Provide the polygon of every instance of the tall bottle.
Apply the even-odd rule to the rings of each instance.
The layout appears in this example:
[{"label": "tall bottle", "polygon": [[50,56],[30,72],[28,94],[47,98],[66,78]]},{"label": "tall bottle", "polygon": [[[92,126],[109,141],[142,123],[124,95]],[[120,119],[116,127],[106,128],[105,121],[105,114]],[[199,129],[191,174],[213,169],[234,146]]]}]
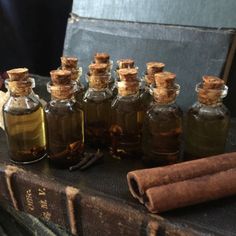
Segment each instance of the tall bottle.
[{"label": "tall bottle", "polygon": [[119,69],[119,76],[120,80],[118,83],[118,95],[114,99],[112,103],[112,124],[110,129],[111,141],[112,139],[111,148],[111,152],[114,157],[122,158],[133,157],[137,158],[141,156],[141,131],[143,118],[143,114],[139,93],[139,82],[137,79],[137,69]]},{"label": "tall bottle", "polygon": [[53,166],[60,168],[66,168],[78,162],[82,153],[84,149],[84,115],[79,103],[75,101],[74,94],[77,89],[77,85],[75,81],[71,79],[71,72],[66,70],[54,70],[50,72],[51,76],[51,82],[47,83],[47,88],[51,95],[51,101],[47,103],[46,107],[44,108],[45,116],[46,129],[47,143],[47,150],[50,162]]},{"label": "tall bottle", "polygon": [[85,114],[85,129],[86,143],[90,146],[96,148],[103,148],[108,147],[110,142],[109,133],[109,129],[111,122],[111,109],[112,93],[109,87],[110,75],[109,70],[107,64],[90,64],[89,69],[88,77],[87,79],[89,83],[89,87],[84,97],[83,102],[83,107]]},{"label": "tall bottle", "polygon": [[178,106],[175,101],[178,94],[180,90],[180,86],[177,84],[175,82],[176,75],[172,73],[168,72],[163,72],[161,73],[155,74],[155,78],[156,86],[153,90],[153,95],[154,99],[153,103],[151,107],[146,113],[144,120],[142,142],[142,147],[144,155],[143,158],[144,163],[149,166],[156,166],[163,165],[172,164],[176,162],[180,159],[180,149],[182,129],[182,111]]},{"label": "tall bottle", "polygon": [[160,62],[150,62],[146,63],[146,71],[142,81],[142,86],[140,94],[143,105],[145,108],[145,110],[147,110],[153,101],[152,87],[155,83],[154,75],[157,73],[158,73],[162,72],[165,66],[165,64]]},{"label": "tall bottle", "polygon": [[192,159],[223,153],[225,149],[226,140],[227,138],[230,120],[230,114],[228,110],[222,102],[222,100],[227,94],[228,89],[223,80],[214,76],[203,76],[203,82],[196,85],[196,91],[198,95],[198,101],[189,108],[187,115],[186,140],[185,141],[185,159]]},{"label": "tall bottle", "polygon": [[82,104],[83,97],[85,93],[86,90],[84,85],[82,84],[81,79],[82,71],[82,67],[79,67],[78,62],[78,58],[74,57],[67,57],[63,56],[62,58],[61,56],[61,69],[63,70],[67,70],[71,72],[71,79],[76,82],[77,86],[77,90],[74,95],[75,98],[78,103],[79,101],[79,104]]},{"label": "tall bottle", "polygon": [[33,79],[29,77],[28,68],[18,68],[7,71],[9,78],[6,82],[10,93],[10,97],[6,102],[3,107],[3,115],[4,123],[7,139],[9,154],[10,158],[13,162],[23,164],[32,163],[37,161],[44,157],[46,153],[46,147],[45,132],[43,108],[38,98],[35,94],[32,89],[34,87],[35,83]]}]

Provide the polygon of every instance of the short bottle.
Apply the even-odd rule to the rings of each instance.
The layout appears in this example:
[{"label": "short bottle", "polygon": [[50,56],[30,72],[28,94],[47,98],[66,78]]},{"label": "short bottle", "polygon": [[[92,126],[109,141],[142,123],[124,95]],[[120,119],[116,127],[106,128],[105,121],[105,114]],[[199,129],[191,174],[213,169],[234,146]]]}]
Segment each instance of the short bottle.
[{"label": "short bottle", "polygon": [[91,64],[89,67],[89,72],[87,78],[89,85],[89,87],[85,94],[83,101],[83,107],[85,114],[85,132],[86,142],[90,147],[97,148],[107,148],[110,142],[109,133],[109,129],[111,122],[111,109],[112,93],[109,88],[110,74],[108,70],[107,64]]},{"label": "short bottle", "polygon": [[81,81],[82,71],[82,67],[79,67],[78,64],[78,58],[76,57],[68,57],[65,56],[61,57],[61,68],[59,69],[66,70],[67,70],[71,72],[71,79],[76,82],[77,86],[77,90],[74,94],[74,97],[79,104],[82,104],[83,97],[86,91],[85,86]]},{"label": "short bottle", "polygon": [[54,70],[50,72],[51,76],[51,82],[47,83],[47,88],[51,95],[51,101],[47,103],[44,109],[45,115],[46,130],[47,142],[47,150],[49,159],[51,164],[56,167],[61,168],[66,168],[75,164],[79,161],[82,154],[84,150],[84,114],[81,109],[80,105],[74,98],[74,94],[77,88],[76,82],[71,79],[71,72],[66,70]]},{"label": "short bottle", "polygon": [[154,86],[155,82],[154,76],[157,72],[158,73],[162,72],[165,66],[165,64],[160,62],[150,62],[146,63],[146,71],[142,81],[142,85],[140,93],[140,98],[141,96],[142,103],[146,111],[149,108],[153,101],[152,86]]},{"label": "short bottle", "polygon": [[137,79],[137,69],[120,69],[119,72],[120,81],[118,83],[118,95],[114,99],[112,103],[112,124],[110,129],[111,141],[111,153],[113,157],[118,158],[137,158],[141,157],[142,152],[141,147],[141,133],[143,118],[143,111],[141,108],[141,103],[139,93],[139,82]]},{"label": "short bottle", "polygon": [[22,164],[26,164],[35,162],[41,159],[45,156],[46,152],[46,143],[45,134],[44,117],[42,105],[32,89],[35,85],[34,79],[30,78],[27,68],[16,68],[8,71],[9,79],[6,81],[8,89],[10,93],[10,97],[6,102],[3,107],[3,113],[4,123],[7,139],[9,154],[11,160],[16,163]]},{"label": "short bottle", "polygon": [[219,154],[225,152],[225,146],[229,128],[230,119],[230,115],[229,111],[222,102],[223,98],[227,95],[228,88],[220,78],[213,76],[203,76],[203,81],[196,85],[196,90],[198,97],[198,101],[191,106],[187,113],[186,122],[187,122],[186,129],[185,152],[185,159],[193,159]]},{"label": "short bottle", "polygon": [[183,115],[182,111],[176,103],[175,101],[178,94],[180,90],[180,86],[175,82],[176,75],[172,73],[168,72],[163,72],[161,73],[155,74],[156,87],[153,88],[153,97],[154,99],[153,104],[149,110],[146,113],[144,120],[142,142],[143,156],[143,160],[146,165],[151,167],[171,164],[175,163],[179,161],[181,156],[181,146],[182,124],[182,119]]}]

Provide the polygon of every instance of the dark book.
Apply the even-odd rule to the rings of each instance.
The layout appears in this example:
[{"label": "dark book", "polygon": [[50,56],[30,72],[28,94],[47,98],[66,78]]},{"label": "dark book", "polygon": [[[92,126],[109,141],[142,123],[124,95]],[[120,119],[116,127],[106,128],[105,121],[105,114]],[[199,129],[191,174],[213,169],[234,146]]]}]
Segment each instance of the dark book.
[{"label": "dark book", "polygon": [[[119,160],[113,158],[105,151],[104,163],[92,167],[85,171],[80,171],[70,172],[67,170],[62,170],[50,168],[46,159],[32,165],[18,166],[12,164],[9,160],[6,141],[4,132],[0,130],[0,197],[2,204],[7,204],[12,206],[16,209],[40,218],[44,220],[52,222],[66,229],[74,234],[83,235],[177,235],[205,235],[209,234],[232,235],[236,232],[236,228],[234,222],[236,215],[236,201],[235,197],[228,198],[217,201],[177,210],[158,215],[148,213],[146,209],[132,198],[129,192],[126,180],[126,174],[131,170],[144,168],[138,156],[136,160]],[[43,77],[36,77],[37,91],[41,96],[45,97],[46,93],[46,82],[50,79]],[[232,124],[232,128],[228,145],[228,151],[236,149],[234,141],[236,128],[235,121]]]}]

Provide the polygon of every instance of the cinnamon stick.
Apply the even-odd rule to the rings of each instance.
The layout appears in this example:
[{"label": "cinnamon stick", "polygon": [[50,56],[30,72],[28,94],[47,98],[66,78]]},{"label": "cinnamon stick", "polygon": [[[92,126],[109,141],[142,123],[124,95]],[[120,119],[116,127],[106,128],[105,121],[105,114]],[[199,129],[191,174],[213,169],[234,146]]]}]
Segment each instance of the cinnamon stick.
[{"label": "cinnamon stick", "polygon": [[142,203],[144,202],[143,199],[145,191],[151,187],[164,185],[198,177],[215,173],[220,171],[224,171],[236,167],[236,152],[233,152],[210,157],[176,164],[163,167],[159,167],[155,168],[138,170],[132,171],[128,173],[127,177],[130,193]]},{"label": "cinnamon stick", "polygon": [[178,208],[192,205],[218,199],[223,197],[230,196],[236,194],[236,168],[235,168],[219,172],[209,175],[199,177],[175,183],[160,186],[151,188],[146,191],[145,201],[145,205],[151,213],[158,213]]}]

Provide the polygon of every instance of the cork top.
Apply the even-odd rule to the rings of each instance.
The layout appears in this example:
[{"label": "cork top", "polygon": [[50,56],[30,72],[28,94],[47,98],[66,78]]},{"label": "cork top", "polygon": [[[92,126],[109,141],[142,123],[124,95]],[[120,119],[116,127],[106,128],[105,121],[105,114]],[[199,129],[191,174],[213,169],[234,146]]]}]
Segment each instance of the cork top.
[{"label": "cork top", "polygon": [[66,85],[71,83],[71,72],[67,70],[53,70],[50,72],[52,83],[55,85]]},{"label": "cork top", "polygon": [[121,59],[117,61],[118,67],[119,69],[126,68],[134,68],[134,60],[132,59]]},{"label": "cork top", "polygon": [[103,52],[99,53],[99,52],[95,54],[94,57],[94,62],[97,63],[107,63],[105,64],[109,63],[110,57],[111,56],[107,53]]},{"label": "cork top", "polygon": [[166,72],[157,73],[154,75],[155,81],[157,87],[168,88],[172,88],[174,85],[175,80],[176,76],[176,74],[170,72],[164,71]]},{"label": "cork top", "polygon": [[16,68],[14,69],[8,70],[7,73],[9,77],[9,80],[12,81],[23,81],[28,79],[29,77],[29,72],[27,68]]},{"label": "cork top", "polygon": [[205,75],[202,77],[203,83],[203,87],[207,89],[222,89],[224,85],[225,84],[223,80],[215,76],[211,76]]},{"label": "cork top", "polygon": [[137,80],[137,78],[138,70],[135,68],[122,68],[124,69],[119,69],[118,72],[119,76],[121,81],[133,81]]},{"label": "cork top", "polygon": [[72,68],[76,69],[77,67],[78,62],[78,58],[76,57],[68,57],[64,56],[60,58],[61,60],[61,65],[62,69],[72,69]]},{"label": "cork top", "polygon": [[[220,100],[221,102],[222,97],[226,96],[227,92],[227,90],[224,81],[218,77],[205,75],[205,76],[202,77],[202,83],[198,84],[196,88],[196,90],[198,93],[198,101],[206,105],[212,105],[217,104]],[[226,92],[224,91],[226,88]]]},{"label": "cork top", "polygon": [[103,75],[107,74],[107,73],[109,70],[108,65],[103,63],[104,64],[92,63],[94,64],[90,64],[89,67],[89,73],[92,75]]},{"label": "cork top", "polygon": [[133,82],[127,81],[129,82],[125,81],[119,81],[118,84],[118,94],[121,96],[127,96],[136,94],[139,90],[139,82],[137,81],[131,81]]},{"label": "cork top", "polygon": [[149,75],[153,75],[157,73],[162,72],[165,66],[165,64],[160,62],[148,62],[147,64],[146,62],[147,74]]},{"label": "cork top", "polygon": [[110,75],[106,74],[107,75],[90,75],[88,79],[89,81],[89,87],[92,88],[96,90],[102,90],[106,88],[107,88],[110,78]]}]

